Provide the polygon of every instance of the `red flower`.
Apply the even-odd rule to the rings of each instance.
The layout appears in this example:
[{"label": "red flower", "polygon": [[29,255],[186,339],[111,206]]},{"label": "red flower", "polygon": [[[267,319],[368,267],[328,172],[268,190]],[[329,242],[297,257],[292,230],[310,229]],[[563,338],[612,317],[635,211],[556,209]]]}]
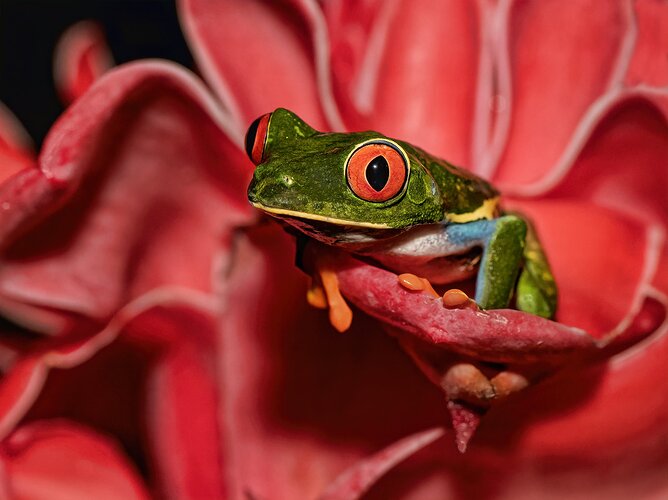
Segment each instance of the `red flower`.
[{"label": "red flower", "polygon": [[[0,185],[0,307],[6,318],[1,342],[5,375],[0,384],[0,426],[6,490],[23,496],[142,497],[150,493],[173,497],[354,498],[365,491],[378,498],[511,497],[657,497],[668,491],[668,393],[660,385],[668,376],[666,188],[668,184],[668,70],[660,47],[666,46],[666,5],[651,0],[607,5],[555,2],[367,2],[363,3],[294,1],[289,3],[183,1],[182,20],[201,69],[219,101],[188,73],[168,63],[140,62],[112,71],[75,102],[54,126],[35,166],[26,168]],[[244,197],[251,169],[239,146],[247,122],[279,105],[293,109],[320,130],[373,128],[407,140],[493,179],[507,195],[506,203],[533,215],[560,285],[559,325],[510,311],[493,313],[510,326],[493,333],[475,317],[458,322],[442,307],[443,322],[427,329],[418,307],[407,307],[401,288],[389,286],[377,311],[359,292],[360,276],[371,277],[369,289],[393,277],[383,270],[357,264],[338,268],[342,289],[361,308],[385,317],[390,302],[399,300],[401,318],[413,321],[401,338],[425,371],[439,366],[447,340],[450,350],[516,365],[531,348],[546,360],[545,341],[563,369],[491,408],[465,454],[458,453],[446,429],[446,401],[375,321],[358,312],[348,335],[333,333],[324,314],[305,305],[305,277],[293,268],[293,242],[276,227],[258,224]],[[597,349],[573,327],[582,328],[609,347]],[[583,349],[588,356],[575,362],[572,353]]]}]

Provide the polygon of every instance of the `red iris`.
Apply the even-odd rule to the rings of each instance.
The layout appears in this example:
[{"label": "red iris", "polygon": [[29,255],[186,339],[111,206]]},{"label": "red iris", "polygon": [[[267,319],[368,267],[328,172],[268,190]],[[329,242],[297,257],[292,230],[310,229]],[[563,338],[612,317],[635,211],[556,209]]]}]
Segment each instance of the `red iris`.
[{"label": "red iris", "polygon": [[403,190],[407,176],[407,164],[402,154],[393,146],[384,142],[373,142],[361,146],[350,156],[347,166],[347,177],[349,186],[357,196],[367,201],[376,202],[384,202],[394,197]]}]

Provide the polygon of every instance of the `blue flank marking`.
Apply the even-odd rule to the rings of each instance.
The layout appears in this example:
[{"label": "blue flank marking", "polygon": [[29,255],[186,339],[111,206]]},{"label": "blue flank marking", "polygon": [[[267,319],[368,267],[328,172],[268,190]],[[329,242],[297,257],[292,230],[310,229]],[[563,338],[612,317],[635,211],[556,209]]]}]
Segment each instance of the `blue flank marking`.
[{"label": "blue flank marking", "polygon": [[449,242],[459,249],[463,252],[480,245],[483,249],[480,266],[476,280],[476,303],[481,301],[480,295],[485,287],[486,274],[480,271],[487,259],[487,249],[489,241],[495,232],[498,219],[487,220],[485,219],[464,223],[449,223],[444,227],[444,231]]}]

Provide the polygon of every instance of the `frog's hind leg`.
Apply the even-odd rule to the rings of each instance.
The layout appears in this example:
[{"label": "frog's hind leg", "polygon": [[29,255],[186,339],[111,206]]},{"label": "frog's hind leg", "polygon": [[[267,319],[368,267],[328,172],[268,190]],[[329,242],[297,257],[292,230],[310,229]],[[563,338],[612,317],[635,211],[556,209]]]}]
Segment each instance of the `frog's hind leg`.
[{"label": "frog's hind leg", "polygon": [[[524,251],[524,265],[517,285],[516,296],[516,305],[518,309],[547,318],[553,317],[557,304],[557,287],[543,248],[531,223],[525,219],[527,226],[527,233]],[[523,218],[520,214],[514,214],[518,217]]]},{"label": "frog's hind leg", "polygon": [[449,240],[472,246],[482,246],[483,250],[476,283],[476,294],[475,299],[478,305],[485,309],[495,309],[507,307],[513,294],[519,270],[522,262],[527,231],[527,223],[521,218],[514,215],[505,215],[498,218],[487,220],[481,220],[460,224],[449,224],[445,230]]}]

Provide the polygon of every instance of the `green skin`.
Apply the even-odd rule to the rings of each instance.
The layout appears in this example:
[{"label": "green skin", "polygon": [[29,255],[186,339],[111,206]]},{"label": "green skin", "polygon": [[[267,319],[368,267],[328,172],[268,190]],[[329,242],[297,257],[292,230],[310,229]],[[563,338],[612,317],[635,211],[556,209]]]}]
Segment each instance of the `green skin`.
[{"label": "green skin", "polygon": [[[248,191],[249,200],[255,206],[293,226],[309,236],[331,245],[346,247],[350,251],[373,257],[386,266],[402,272],[416,270],[431,280],[445,282],[464,278],[475,266],[477,273],[476,302],[484,309],[506,308],[514,294],[517,309],[545,317],[552,317],[556,308],[556,285],[540,243],[527,220],[518,214],[502,214],[496,205],[498,193],[489,183],[407,143],[391,139],[373,131],[350,133],[322,133],[313,129],[292,112],[279,108],[270,115],[262,162],[257,166]],[[348,185],[346,171],[348,158],[361,144],[373,140],[390,141],[402,150],[408,163],[408,178],[401,192],[386,202],[369,202],[357,196]],[[416,260],[409,250],[416,248],[430,257],[420,257],[418,264],[410,265]],[[456,268],[452,273],[442,272],[445,265]],[[475,256],[471,251],[481,247],[482,255]]]}]

